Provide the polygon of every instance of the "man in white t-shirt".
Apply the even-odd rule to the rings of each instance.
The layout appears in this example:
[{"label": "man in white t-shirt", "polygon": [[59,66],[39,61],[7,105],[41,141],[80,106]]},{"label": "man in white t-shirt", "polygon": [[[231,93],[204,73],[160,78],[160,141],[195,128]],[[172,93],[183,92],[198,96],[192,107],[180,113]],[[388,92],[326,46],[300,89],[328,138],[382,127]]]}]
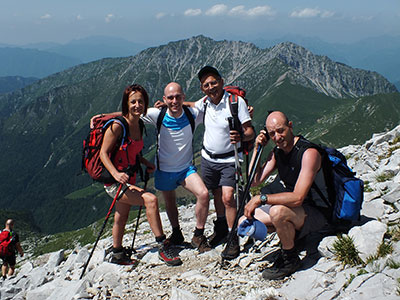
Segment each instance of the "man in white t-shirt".
[{"label": "man in white t-shirt", "polygon": [[[242,137],[237,130],[230,130],[227,118],[232,117],[229,101],[229,94],[223,88],[224,82],[221,76],[217,70],[210,66],[205,66],[199,71],[198,75],[201,85],[201,89],[206,96],[194,103],[194,107],[204,114],[204,124],[205,128],[202,153],[202,159],[201,164],[203,181],[209,190],[212,190],[217,217],[214,228],[214,233],[209,238],[210,245],[215,246],[223,242],[226,238],[234,223],[236,217],[237,209],[234,199],[235,183],[235,167],[234,144],[237,144],[240,149],[240,141],[250,141],[254,136],[254,131],[251,122],[251,118],[245,100],[238,96],[238,117],[242,127]],[[235,233],[232,241],[222,253],[222,257],[226,259],[232,259],[238,256],[240,251],[238,238]]]},{"label": "man in white t-shirt", "polygon": [[[195,209],[196,221],[196,226],[191,244],[201,252],[207,251],[211,249],[204,234],[204,230],[209,208],[209,197],[207,188],[198,174],[196,168],[193,164],[193,157],[192,140],[193,136],[192,127],[188,118],[183,108],[183,103],[185,96],[180,85],[174,81],[165,86],[163,100],[167,108],[160,127],[158,139],[159,144],[156,155],[156,161],[157,169],[155,175],[155,187],[162,192],[165,201],[167,214],[169,218],[173,230],[172,234],[169,238],[172,243],[178,245],[184,243],[184,238],[179,225],[175,189],[180,185],[195,195],[197,200]],[[142,117],[144,122],[156,126],[161,110],[157,108],[149,108],[146,115]],[[188,108],[193,117],[195,126],[202,122],[202,115],[197,108]]]}]

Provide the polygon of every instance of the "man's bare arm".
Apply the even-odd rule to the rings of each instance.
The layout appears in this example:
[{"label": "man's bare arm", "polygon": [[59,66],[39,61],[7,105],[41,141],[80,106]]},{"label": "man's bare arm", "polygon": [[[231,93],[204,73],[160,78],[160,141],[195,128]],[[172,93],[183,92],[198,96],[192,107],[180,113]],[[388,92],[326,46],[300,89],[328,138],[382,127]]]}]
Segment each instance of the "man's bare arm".
[{"label": "man's bare arm", "polygon": [[293,192],[288,192],[273,194],[268,195],[268,204],[280,204],[285,205],[289,207],[296,207],[301,206],[309,191],[315,178],[315,177],[321,166],[321,156],[316,149],[310,148],[305,151],[303,155],[302,161],[301,170],[294,189]]}]

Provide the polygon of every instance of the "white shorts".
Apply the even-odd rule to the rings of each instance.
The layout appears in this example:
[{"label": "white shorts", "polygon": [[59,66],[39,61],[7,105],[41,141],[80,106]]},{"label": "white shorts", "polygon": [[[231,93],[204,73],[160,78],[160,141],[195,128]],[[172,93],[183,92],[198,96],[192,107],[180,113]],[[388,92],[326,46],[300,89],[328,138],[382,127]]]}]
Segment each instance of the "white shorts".
[{"label": "white shorts", "polygon": [[272,205],[267,204],[265,205],[263,205],[259,207],[258,208],[268,214],[269,214],[269,213],[271,206]]},{"label": "white shorts", "polygon": [[[110,197],[114,199],[115,198],[120,185],[120,183],[115,183],[109,186],[104,186],[106,192]],[[123,184],[120,192],[118,196],[117,200],[119,200],[125,192],[131,185],[132,184]]]}]

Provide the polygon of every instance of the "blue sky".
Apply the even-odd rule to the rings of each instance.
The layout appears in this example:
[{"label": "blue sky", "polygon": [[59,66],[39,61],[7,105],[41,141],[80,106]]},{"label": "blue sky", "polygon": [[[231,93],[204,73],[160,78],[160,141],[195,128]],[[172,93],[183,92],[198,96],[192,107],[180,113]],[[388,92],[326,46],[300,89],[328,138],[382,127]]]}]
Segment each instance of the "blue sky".
[{"label": "blue sky", "polygon": [[0,43],[19,45],[40,42],[50,42],[65,43],[75,39],[99,35],[120,37],[149,45],[156,45],[201,34],[217,39],[240,39],[244,40],[265,39],[274,39],[290,34],[312,37],[318,37],[329,42],[350,42],[373,36],[387,35],[400,36],[400,0],[303,0],[245,0],[219,1],[149,0],[145,1],[115,0],[0,0]]}]

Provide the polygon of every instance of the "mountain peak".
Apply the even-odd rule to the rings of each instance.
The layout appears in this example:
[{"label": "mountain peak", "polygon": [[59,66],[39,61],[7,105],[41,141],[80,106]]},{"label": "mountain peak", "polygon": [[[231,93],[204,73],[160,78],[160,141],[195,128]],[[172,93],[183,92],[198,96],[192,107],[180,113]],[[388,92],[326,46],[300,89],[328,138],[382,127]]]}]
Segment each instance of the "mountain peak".
[{"label": "mountain peak", "polygon": [[273,57],[280,60],[291,69],[290,76],[291,82],[297,84],[310,87],[316,91],[335,98],[356,97],[387,93],[397,92],[396,87],[388,81],[381,75],[375,72],[352,68],[344,64],[335,62],[326,56],[315,55],[310,51],[303,47],[291,42],[282,42],[271,48],[269,54]]}]

